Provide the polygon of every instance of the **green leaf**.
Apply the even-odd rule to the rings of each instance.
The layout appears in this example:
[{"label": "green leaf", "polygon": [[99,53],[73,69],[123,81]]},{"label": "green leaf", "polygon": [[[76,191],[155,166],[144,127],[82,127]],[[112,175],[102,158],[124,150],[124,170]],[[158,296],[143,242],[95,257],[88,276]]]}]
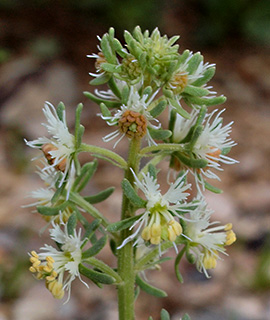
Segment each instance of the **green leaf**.
[{"label": "green leaf", "polygon": [[215,97],[211,98],[203,98],[191,96],[186,96],[182,98],[186,101],[187,99],[187,103],[189,102],[196,105],[203,106],[201,105],[210,106],[222,104],[226,101],[226,97],[224,96]]},{"label": "green leaf", "polygon": [[134,296],[134,301],[136,301],[140,293],[140,287],[138,286],[135,287]]},{"label": "green leaf", "polygon": [[184,314],[184,317],[183,315],[182,320],[191,320],[191,319],[188,314]]},{"label": "green leaf", "polygon": [[112,253],[117,257],[118,254],[117,249],[117,245],[115,240],[114,239],[110,239],[110,242],[109,242]]},{"label": "green leaf", "polygon": [[152,138],[157,140],[161,140],[163,141],[169,138],[172,134],[173,133],[169,130],[155,129],[149,127],[148,130]]},{"label": "green leaf", "polygon": [[174,154],[181,162],[189,167],[194,168],[203,168],[207,166],[208,165],[208,161],[204,159],[194,159],[190,158],[179,152],[175,152]]},{"label": "green leaf", "polygon": [[148,173],[149,171],[150,176],[156,180],[157,178],[157,170],[155,166],[151,164],[149,164],[148,169]]},{"label": "green leaf", "polygon": [[80,175],[75,179],[73,186],[73,190],[76,190],[76,192],[79,192],[84,189],[84,188],[87,184],[94,174],[96,170],[97,166],[97,160],[94,160],[94,161],[87,163],[82,167]]},{"label": "green leaf", "polygon": [[205,188],[210,191],[217,194],[221,194],[223,191],[220,189],[216,187],[215,187],[207,182],[205,180],[204,182]]},{"label": "green leaf", "polygon": [[117,97],[120,99],[121,98],[121,94],[119,89],[113,77],[112,76],[108,82],[108,85],[111,90],[115,95]]},{"label": "green leaf", "polygon": [[147,203],[148,202],[144,200],[140,197],[138,195],[130,183],[127,179],[123,179],[122,184],[122,188],[125,195],[131,202],[136,208],[145,208]]},{"label": "green leaf", "polygon": [[51,216],[58,215],[62,210],[63,212],[68,205],[70,203],[67,201],[62,204],[58,206],[54,207],[41,206],[37,206],[37,211],[41,214],[47,216]]},{"label": "green leaf", "polygon": [[202,125],[203,122],[206,114],[207,110],[206,106],[202,106],[200,109],[200,111],[197,118],[195,126],[200,125]]},{"label": "green leaf", "polygon": [[112,194],[115,189],[114,187],[110,187],[102,191],[95,195],[84,197],[85,200],[90,203],[93,204],[101,202],[105,200]]},{"label": "green leaf", "polygon": [[151,86],[147,86],[143,91],[142,95],[147,95],[149,97],[151,95],[152,91],[153,90]]},{"label": "green leaf", "polygon": [[105,117],[110,117],[112,116],[111,112],[104,103],[100,103],[100,107],[102,115]]},{"label": "green leaf", "polygon": [[113,64],[117,62],[115,54],[112,49],[109,40],[109,36],[108,34],[104,34],[100,42],[100,45],[103,53],[105,57],[108,62]]},{"label": "green leaf", "polygon": [[91,86],[92,85],[97,86],[97,85],[101,85],[107,83],[110,79],[112,75],[108,73],[102,73],[101,75],[95,78],[89,82]]},{"label": "green leaf", "polygon": [[117,65],[109,63],[102,63],[101,66],[102,69],[107,72],[112,73],[116,73],[114,72],[119,73],[121,70],[121,65]]},{"label": "green leaf", "polygon": [[164,309],[162,309],[161,312],[161,320],[170,320],[170,316],[168,312],[169,311],[167,311]]},{"label": "green leaf", "polygon": [[123,105],[124,104],[126,105],[128,101],[129,97],[130,89],[127,85],[125,86],[124,86],[121,93]]},{"label": "green leaf", "polygon": [[69,217],[67,224],[67,229],[68,235],[74,235],[74,231],[76,227],[77,223],[77,216],[75,212]]},{"label": "green leaf", "polygon": [[137,216],[128,218],[111,224],[107,226],[106,230],[112,233],[119,231],[121,231],[130,227],[134,224],[133,223],[141,217],[141,215],[139,215]]},{"label": "green leaf", "polygon": [[161,100],[150,112],[151,116],[155,118],[161,114],[166,108],[167,104],[167,101],[165,100]]},{"label": "green leaf", "polygon": [[107,236],[103,236],[103,237],[96,241],[94,245],[82,253],[82,258],[84,259],[97,255],[103,248],[106,244],[107,240]]},{"label": "green leaf", "polygon": [[188,63],[187,71],[189,74],[193,74],[197,69],[199,65],[203,60],[203,56],[198,52],[194,54],[191,58]]},{"label": "green leaf", "polygon": [[205,84],[209,81],[211,80],[215,73],[216,69],[215,67],[210,67],[212,68],[208,68],[204,73],[203,76],[199,78],[191,84],[193,84],[193,86],[201,86]]},{"label": "green leaf", "polygon": [[101,220],[97,219],[93,220],[93,222],[87,225],[84,236],[83,235],[83,239],[87,238],[91,239],[91,237],[92,237],[94,233],[100,225],[101,224]]},{"label": "green leaf", "polygon": [[91,280],[95,283],[109,284],[113,284],[115,281],[116,280],[112,277],[108,275],[88,268],[81,264],[79,264],[79,272]]},{"label": "green leaf", "polygon": [[172,107],[176,109],[177,113],[179,114],[183,117],[187,119],[190,119],[190,114],[185,110],[181,107],[181,106],[176,100],[172,99],[168,99],[169,103]]},{"label": "green leaf", "polygon": [[207,89],[203,88],[190,85],[186,86],[183,92],[184,93],[189,95],[199,97],[206,96],[210,93],[209,92]]},{"label": "green leaf", "polygon": [[205,128],[201,125],[197,125],[192,132],[192,133],[189,145],[191,152],[193,148],[199,137],[202,133],[204,129]]},{"label": "green leaf", "polygon": [[136,276],[136,283],[141,289],[149,294],[150,294],[156,297],[167,297],[167,293],[164,291],[153,286],[149,284],[143,280],[137,275]]},{"label": "green leaf", "polygon": [[186,61],[190,54],[190,51],[189,50],[185,50],[180,56],[178,60],[178,67]]},{"label": "green leaf", "polygon": [[174,94],[171,90],[164,87],[163,87],[162,91],[165,97],[171,99],[175,98],[174,97]]}]

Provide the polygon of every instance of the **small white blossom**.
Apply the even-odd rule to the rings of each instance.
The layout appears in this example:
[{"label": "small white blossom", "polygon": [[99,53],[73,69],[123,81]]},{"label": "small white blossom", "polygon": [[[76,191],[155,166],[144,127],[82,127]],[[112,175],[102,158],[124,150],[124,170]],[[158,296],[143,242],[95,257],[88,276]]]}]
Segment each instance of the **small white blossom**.
[{"label": "small white blossom", "polygon": [[198,207],[189,213],[190,221],[186,221],[185,232],[184,234],[190,242],[190,250],[195,256],[197,269],[201,272],[203,271],[208,278],[209,276],[206,269],[211,269],[216,267],[216,262],[219,257],[219,253],[225,254],[225,246],[231,244],[237,239],[232,229],[232,224],[220,225],[216,226],[220,222],[210,222],[210,218],[213,212],[207,206],[205,200],[202,198],[198,200]]},{"label": "small white blossom", "polygon": [[64,223],[64,230],[62,230],[60,225],[53,224],[53,227],[50,231],[51,239],[60,244],[61,250],[55,248],[49,245],[45,244],[45,246],[40,248],[40,253],[31,253],[32,257],[30,259],[33,265],[30,269],[33,273],[36,272],[39,279],[46,278],[46,287],[50,290],[54,297],[59,299],[63,298],[65,289],[68,293],[68,301],[70,297],[71,285],[72,283],[77,277],[88,287],[86,283],[81,279],[79,271],[79,265],[82,260],[82,247],[85,241],[81,239],[81,228],[77,234],[75,229],[74,235],[69,235],[67,231],[67,225]]},{"label": "small white blossom", "polygon": [[[155,129],[159,129],[160,127],[159,121],[153,117],[151,115],[148,109],[149,106],[155,97],[156,93],[149,99],[148,95],[144,95],[141,97],[137,91],[136,86],[131,86],[130,89],[129,97],[128,101],[126,105],[122,105],[121,108],[115,111],[114,115],[110,116],[105,116],[101,115],[102,119],[106,120],[107,124],[111,126],[119,125],[119,120],[121,120],[124,114],[128,111],[134,112],[140,115],[146,122],[147,127]],[[114,148],[122,139],[126,133],[122,131],[120,125],[119,128],[106,136],[102,139],[106,142],[110,141],[120,136],[114,145]],[[147,128],[146,134],[149,145],[156,144],[152,138]],[[158,123],[158,125],[153,125],[150,121],[154,121]],[[136,132],[136,127],[133,131]]]},{"label": "small white blossom", "polygon": [[134,173],[137,187],[142,190],[147,200],[146,209],[142,216],[129,228],[132,229],[138,224],[137,230],[130,236],[124,240],[120,247],[124,246],[128,242],[133,240],[139,233],[142,229],[141,236],[135,241],[134,246],[139,242],[141,238],[146,241],[150,241],[151,244],[160,244],[161,241],[168,240],[174,243],[176,237],[182,233],[182,226],[175,220],[175,216],[181,219],[185,219],[181,213],[185,213],[189,211],[188,206],[186,203],[186,198],[190,194],[184,191],[190,188],[190,184],[185,184],[183,177],[179,177],[174,183],[171,183],[169,188],[165,194],[161,195],[160,187],[156,180],[149,173],[143,174],[143,178],[141,182]]}]

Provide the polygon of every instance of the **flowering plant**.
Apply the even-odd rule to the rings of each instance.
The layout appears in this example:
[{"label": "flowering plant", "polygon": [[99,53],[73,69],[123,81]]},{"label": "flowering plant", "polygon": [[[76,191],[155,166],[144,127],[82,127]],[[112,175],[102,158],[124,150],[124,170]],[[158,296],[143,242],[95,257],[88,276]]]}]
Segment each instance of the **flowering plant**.
[{"label": "flowering plant", "polygon": [[[84,92],[85,96],[99,104],[101,112],[99,116],[115,130],[103,138],[104,142],[116,139],[114,150],[123,138],[129,140],[129,150],[126,159],[113,151],[81,142],[85,128],[80,124],[82,104],[77,107],[74,134],[70,133],[66,123],[65,106],[61,102],[56,108],[47,102],[43,110],[47,121],[45,125],[51,138],[43,137],[25,143],[30,147],[40,149],[43,155],[41,165],[37,172],[47,186],[31,193],[35,201],[31,206],[37,206],[37,210],[45,219],[50,226],[50,235],[56,246],[47,245],[30,253],[30,271],[39,279],[44,279],[47,288],[56,299],[63,299],[67,290],[69,300],[72,282],[77,278],[88,287],[81,275],[87,278],[97,285],[114,284],[118,290],[119,320],[131,320],[135,317],[134,302],[141,289],[157,297],[166,297],[166,292],[151,285],[141,277],[142,272],[157,266],[169,259],[163,256],[170,248],[174,248],[176,278],[183,281],[178,265],[184,256],[209,278],[209,270],[215,268],[221,254],[226,254],[225,247],[237,240],[230,223],[223,225],[210,220],[213,212],[207,205],[204,193],[206,189],[219,194],[220,189],[212,185],[211,179],[217,179],[222,164],[232,164],[238,162],[226,155],[234,144],[230,137],[232,122],[223,126],[222,111],[208,110],[211,106],[221,105],[227,98],[218,95],[206,84],[215,74],[215,64],[204,63],[202,54],[188,51],[178,52],[177,37],[161,36],[157,28],[151,34],[136,27],[133,33],[124,32],[125,47],[116,39],[113,27],[99,39],[98,52],[88,56],[95,59],[96,73],[90,73],[94,78],[89,84],[109,86],[107,91],[96,89],[94,93]],[[122,183],[123,196],[121,216],[117,222],[112,223],[93,205],[108,198],[115,189],[110,187],[94,195],[84,196],[80,194],[96,171],[99,157],[124,171]],[[108,241],[117,261],[117,269],[94,257],[101,251]],[[158,182],[158,166],[161,161],[167,161],[167,191],[163,192]],[[78,156],[82,152],[90,153],[95,159],[81,166]],[[170,319],[169,313],[164,308],[161,312],[161,320]],[[191,190],[198,194],[191,199]],[[190,319],[186,313],[182,319]]]}]

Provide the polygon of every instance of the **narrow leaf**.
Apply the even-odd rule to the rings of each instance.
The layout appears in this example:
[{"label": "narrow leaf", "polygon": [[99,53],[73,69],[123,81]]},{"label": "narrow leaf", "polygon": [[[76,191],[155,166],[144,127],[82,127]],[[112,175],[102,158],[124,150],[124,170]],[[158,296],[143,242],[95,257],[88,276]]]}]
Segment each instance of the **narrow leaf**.
[{"label": "narrow leaf", "polygon": [[166,100],[161,100],[150,112],[151,116],[155,118],[161,114],[165,109],[167,105],[167,104]]},{"label": "narrow leaf", "polygon": [[112,116],[111,112],[104,103],[100,103],[100,107],[102,115],[105,117],[110,117]]},{"label": "narrow leaf", "polygon": [[92,223],[88,224],[88,226],[86,228],[85,233],[83,237],[83,239],[88,238],[90,239],[94,233],[100,225],[101,224],[101,220],[97,219],[94,219]]},{"label": "narrow leaf", "polygon": [[54,207],[39,206],[37,207],[37,211],[41,214],[47,216],[52,216],[57,215],[67,207],[69,203],[68,200],[61,205]]},{"label": "narrow leaf", "polygon": [[106,244],[107,240],[107,236],[105,236],[96,241],[94,245],[85,251],[83,252],[82,257],[84,259],[95,256],[96,255],[101,251]]},{"label": "narrow leaf", "polygon": [[140,197],[138,195],[135,191],[131,184],[130,183],[127,179],[123,179],[122,184],[122,188],[125,195],[131,202],[135,207],[139,208],[143,208],[145,207],[147,202]]},{"label": "narrow leaf", "polygon": [[56,110],[57,115],[62,122],[64,121],[64,118],[65,106],[63,102],[60,102],[57,107]]},{"label": "narrow leaf", "polygon": [[106,72],[103,73],[99,76],[90,81],[90,84],[95,86],[104,84],[108,82],[112,75],[108,73],[104,73]]},{"label": "narrow leaf", "polygon": [[114,101],[110,101],[102,99],[89,92],[85,91],[87,92],[84,92],[84,94],[85,96],[98,104],[102,103],[102,102],[109,108],[116,108],[120,106],[121,104],[120,102]]},{"label": "narrow leaf", "polygon": [[87,163],[82,167],[80,175],[75,179],[73,186],[73,190],[75,190],[78,192],[79,192],[84,189],[84,188],[89,181],[91,179],[95,172],[97,167],[97,162],[95,159],[94,161]]},{"label": "narrow leaf", "polygon": [[208,162],[207,160],[203,159],[192,159],[179,152],[174,152],[175,156],[184,164],[192,168],[203,168],[207,166]]},{"label": "narrow leaf", "polygon": [[190,85],[186,86],[183,92],[183,93],[193,96],[200,97],[205,96],[209,94],[209,91],[207,89],[203,88]]},{"label": "narrow leaf", "polygon": [[110,187],[102,191],[95,195],[84,197],[85,200],[90,203],[93,204],[101,202],[105,200],[112,194],[115,189],[114,187]]},{"label": "narrow leaf", "polygon": [[183,109],[179,103],[173,99],[168,99],[169,103],[172,107],[176,109],[177,113],[181,115],[183,117],[187,119],[190,119],[190,115],[187,111]]},{"label": "narrow leaf", "polygon": [[161,320],[170,320],[170,316],[167,310],[163,309],[161,311]]},{"label": "narrow leaf", "polygon": [[155,129],[149,127],[148,130],[152,138],[157,140],[161,140],[163,141],[169,138],[172,134],[173,133],[169,130]]},{"label": "narrow leaf", "polygon": [[134,222],[140,218],[142,216],[140,215],[133,217],[122,220],[111,224],[106,228],[107,230],[108,231],[112,233],[126,229],[132,226]]},{"label": "narrow leaf", "polygon": [[156,297],[167,297],[167,293],[164,291],[153,286],[149,284],[143,280],[137,275],[136,276],[136,283],[141,289],[149,294],[150,294]]},{"label": "narrow leaf", "polygon": [[191,319],[188,314],[184,314],[184,317],[183,315],[182,320],[191,320]]},{"label": "narrow leaf", "polygon": [[96,283],[109,284],[113,284],[115,281],[116,280],[112,277],[106,274],[99,272],[93,270],[88,268],[81,264],[79,266],[79,272],[91,280]]},{"label": "narrow leaf", "polygon": [[215,187],[207,182],[205,180],[204,184],[206,189],[212,192],[217,194],[221,194],[223,191],[220,189],[216,187]]},{"label": "narrow leaf", "polygon": [[67,229],[68,235],[74,235],[74,231],[76,227],[77,221],[77,216],[75,212],[69,217],[67,224]]},{"label": "narrow leaf", "polygon": [[195,81],[193,83],[194,86],[201,86],[207,83],[207,82],[211,80],[215,73],[216,69],[214,66],[210,68],[209,68],[204,72],[203,76],[199,78]]}]

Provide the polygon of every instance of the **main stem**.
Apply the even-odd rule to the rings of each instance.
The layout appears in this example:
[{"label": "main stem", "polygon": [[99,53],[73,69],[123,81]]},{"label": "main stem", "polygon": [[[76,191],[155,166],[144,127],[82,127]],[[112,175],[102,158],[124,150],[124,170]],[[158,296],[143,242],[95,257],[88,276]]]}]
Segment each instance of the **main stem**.
[{"label": "main stem", "polygon": [[[119,320],[135,320],[134,303],[134,287],[135,281],[134,264],[133,243],[129,242],[118,251],[118,272],[120,276],[123,280],[122,284],[118,286],[118,300]],[[127,161],[128,166],[125,172],[125,178],[134,186],[134,177],[130,169],[132,168],[136,175],[138,171],[140,159],[138,155],[140,150],[141,143],[141,139],[135,138],[131,140],[129,148],[128,163]],[[121,220],[134,216],[134,209],[125,195],[123,195],[122,206]],[[129,236],[131,235],[132,231],[128,229],[122,231],[120,236],[121,242]]]}]

